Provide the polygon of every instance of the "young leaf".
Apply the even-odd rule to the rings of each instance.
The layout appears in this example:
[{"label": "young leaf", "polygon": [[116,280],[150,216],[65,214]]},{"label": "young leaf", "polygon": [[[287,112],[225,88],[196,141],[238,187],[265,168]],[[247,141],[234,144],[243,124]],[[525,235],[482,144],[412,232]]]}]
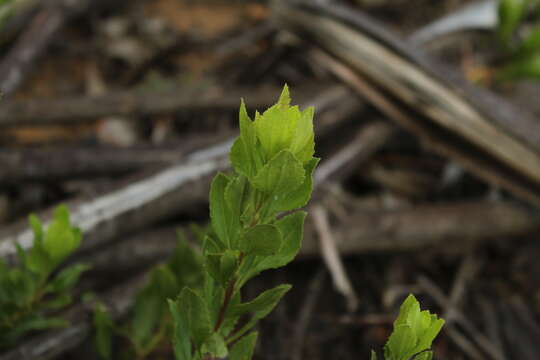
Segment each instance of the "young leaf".
[{"label": "young leaf", "polygon": [[196,292],[188,288],[184,288],[180,294],[177,304],[178,304],[179,311],[187,313],[187,323],[190,330],[192,340],[196,347],[198,348],[205,342],[212,332],[212,325],[210,322],[210,315],[206,304],[203,298]]},{"label": "young leaf", "polygon": [[256,267],[255,274],[259,273],[264,270],[278,268],[286,265],[295,258],[301,247],[301,243],[303,235],[304,220],[307,214],[304,212],[300,211],[284,217],[277,221],[275,225],[283,236],[282,245],[278,252],[274,255],[266,257],[259,262]]},{"label": "young leaf", "polygon": [[64,269],[57,274],[47,287],[48,291],[55,292],[60,292],[68,290],[72,288],[78,281],[81,275],[91,267],[85,264],[77,264],[68,267]]},{"label": "young leaf", "polygon": [[97,350],[99,354],[102,358],[107,360],[112,359],[112,341],[113,323],[106,309],[102,304],[98,304],[95,309],[94,313],[93,318],[94,327],[96,331],[94,339],[95,345]]},{"label": "young leaf", "polygon": [[225,340],[224,340],[223,336],[217,333],[213,333],[207,340],[204,344],[202,349],[202,353],[208,353],[217,358],[224,358],[227,356],[228,352]]},{"label": "young leaf", "polygon": [[303,183],[299,187],[288,193],[278,198],[276,201],[272,202],[271,208],[271,212],[279,212],[293,210],[305,206],[308,202],[311,196],[313,185],[313,173],[320,159],[316,158],[312,158],[304,165],[305,177]]},{"label": "young leaf", "polygon": [[166,309],[166,300],[175,296],[178,292],[178,284],[175,276],[167,265],[160,265],[150,272],[150,280],[147,286],[140,291],[137,295],[133,309],[133,317],[130,325],[130,335],[131,339],[136,346],[140,348],[145,347],[152,338],[156,331]]},{"label": "young leaf", "polygon": [[314,152],[314,139],[313,124],[314,108],[310,107],[303,111],[296,125],[295,134],[291,143],[290,150],[300,162],[305,163],[312,159]]},{"label": "young leaf", "polygon": [[413,331],[409,325],[403,324],[395,327],[385,346],[385,359],[390,360],[407,360],[417,352],[414,351],[418,339]]},{"label": "young leaf", "polygon": [[263,256],[273,255],[277,254],[282,244],[282,236],[278,228],[274,225],[262,224],[260,225],[256,225],[245,233],[241,243],[241,250],[248,254]]},{"label": "young leaf", "polygon": [[272,196],[272,201],[278,201],[286,194],[298,188],[304,182],[305,176],[305,172],[301,163],[293,156],[291,152],[284,150],[271,159],[259,172],[254,179],[253,184],[257,189]]},{"label": "young leaf", "polygon": [[231,233],[236,232],[237,229],[232,226],[237,222],[225,198],[225,191],[230,181],[228,177],[221,173],[213,179],[210,194],[210,216],[213,229],[221,241],[229,248],[231,247]]},{"label": "young leaf", "polygon": [[173,318],[174,327],[173,328],[173,346],[176,360],[191,360],[192,356],[191,345],[190,341],[191,337],[191,333],[189,325],[188,314],[183,308],[181,310],[180,299],[175,300],[177,301],[168,300],[169,308]]},{"label": "young leaf", "polygon": [[249,302],[231,306],[228,311],[228,316],[235,316],[239,317],[248,313],[252,313],[252,318],[239,330],[235,333],[233,337],[228,340],[230,342],[237,339],[250,329],[261,319],[265,317],[273,310],[285,293],[289,291],[292,286],[284,284],[263,292],[253,300]]},{"label": "young leaf", "polygon": [[51,258],[51,259],[55,265],[62,261],[76,249],[79,247],[82,237],[80,231],[70,226],[69,212],[66,206],[60,206],[55,209],[53,220],[49,226],[43,241],[43,246]]},{"label": "young leaf", "polygon": [[232,348],[230,352],[229,359],[232,360],[251,360],[257,340],[258,334],[257,332],[252,332],[239,340]]},{"label": "young leaf", "polygon": [[230,160],[236,172],[245,176],[249,179],[253,178],[262,166],[262,160],[260,150],[254,125],[247,113],[243,100],[241,103],[239,118],[240,128],[240,136],[233,145],[230,155]]}]

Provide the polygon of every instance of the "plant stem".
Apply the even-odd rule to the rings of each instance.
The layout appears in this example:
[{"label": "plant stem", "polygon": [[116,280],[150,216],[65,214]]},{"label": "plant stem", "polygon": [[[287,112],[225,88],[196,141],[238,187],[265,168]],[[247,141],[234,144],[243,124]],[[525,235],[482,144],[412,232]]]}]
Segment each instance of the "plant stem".
[{"label": "plant stem", "polygon": [[226,310],[232,298],[232,297],[236,283],[236,278],[233,278],[229,283],[226,290],[224,297],[223,303],[221,307],[219,312],[217,321],[214,328],[214,332],[217,332],[221,326],[224,320]]}]

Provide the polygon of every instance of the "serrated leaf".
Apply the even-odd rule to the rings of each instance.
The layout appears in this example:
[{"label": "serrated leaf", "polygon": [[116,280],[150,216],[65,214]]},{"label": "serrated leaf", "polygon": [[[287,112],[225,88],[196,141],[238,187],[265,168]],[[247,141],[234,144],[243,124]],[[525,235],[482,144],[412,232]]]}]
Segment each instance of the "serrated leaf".
[{"label": "serrated leaf", "polygon": [[79,247],[82,237],[80,232],[78,229],[71,227],[69,217],[69,212],[66,206],[61,205],[55,209],[53,219],[46,232],[43,242],[43,247],[47,252],[51,258],[52,261],[56,264],[63,260]]},{"label": "serrated leaf", "polygon": [[255,347],[258,335],[258,332],[252,332],[239,340],[231,349],[229,357],[230,360],[251,360]]},{"label": "serrated leaf", "polygon": [[76,285],[80,277],[83,273],[91,268],[88,264],[77,264],[68,267],[59,272],[53,279],[47,287],[48,291],[57,292],[61,292],[70,289],[75,285]]},{"label": "serrated leaf", "polygon": [[[178,232],[178,240],[174,251],[167,264],[167,265],[177,279],[179,288],[186,286],[195,286],[201,282],[203,275],[203,267],[201,254],[188,245],[187,241],[183,233]],[[171,298],[177,295],[175,293],[172,297]]]},{"label": "serrated leaf", "polygon": [[304,182],[305,176],[305,172],[301,163],[293,156],[291,152],[284,150],[271,159],[259,172],[253,180],[253,186],[259,190],[268,194],[272,197],[271,201],[280,201],[281,197],[298,188]]},{"label": "serrated leaf", "polygon": [[235,170],[251,180],[262,166],[261,150],[258,143],[254,125],[247,113],[244,102],[242,100],[239,114],[240,136],[233,145],[230,155],[230,160]]},{"label": "serrated leaf", "polygon": [[210,320],[210,315],[208,311],[208,308],[203,298],[196,292],[188,288],[184,288],[180,294],[177,304],[178,304],[179,311],[184,311],[187,315],[188,327],[190,330],[192,340],[197,349],[205,342],[212,332],[212,326]]},{"label": "serrated leaf", "polygon": [[219,173],[212,182],[210,194],[210,216],[213,230],[224,244],[229,248],[231,248],[231,240],[237,232],[238,228],[236,225],[239,221],[239,216],[233,213],[225,197],[225,192],[230,180],[228,177],[221,173]]},{"label": "serrated leaf", "polygon": [[313,158],[304,165],[304,172],[305,176],[303,182],[300,186],[289,193],[279,197],[274,201],[272,203],[271,208],[271,212],[280,212],[293,210],[305,206],[311,197],[313,186],[313,173],[320,159],[318,158]]},{"label": "serrated leaf", "polygon": [[266,256],[277,254],[282,244],[282,235],[277,226],[266,224],[260,224],[262,225],[257,225],[248,230],[241,239],[241,250],[247,254]]},{"label": "serrated leaf", "polygon": [[287,149],[289,150],[296,132],[297,124],[302,115],[297,106],[290,107],[283,104],[276,104],[265,111],[261,116],[257,116],[254,123],[257,135],[261,145],[266,160],[271,159],[281,151]]},{"label": "serrated leaf", "polygon": [[416,346],[417,340],[416,336],[410,326],[405,324],[402,324],[395,327],[385,346],[385,360],[408,360],[411,356],[415,354],[414,350]]},{"label": "serrated leaf", "polygon": [[238,249],[238,241],[240,230],[240,218],[243,211],[243,205],[246,200],[247,195],[247,181],[245,177],[241,176],[237,176],[230,181],[225,190],[225,200],[228,208],[231,214],[230,233],[230,248],[234,249]]},{"label": "serrated leaf", "polygon": [[236,272],[238,260],[239,255],[237,251],[230,250],[226,250],[221,257],[220,262],[220,270],[222,277],[226,281],[230,280]]},{"label": "serrated leaf", "polygon": [[310,107],[303,111],[296,125],[295,133],[290,146],[290,150],[299,161],[304,164],[312,159],[314,152],[314,135],[313,126],[314,108]]},{"label": "serrated leaf", "polygon": [[249,302],[239,304],[232,306],[230,306],[227,312],[229,316],[234,316],[238,317],[248,313],[252,313],[252,318],[239,330],[234,335],[229,341],[234,341],[251,329],[259,320],[265,317],[273,310],[280,300],[290,289],[292,285],[284,284],[268,290],[267,290],[262,293],[253,300]]},{"label": "serrated leaf", "polygon": [[276,221],[275,225],[283,236],[282,241],[282,245],[278,252],[272,256],[267,256],[258,263],[255,272],[258,273],[264,270],[281,267],[286,265],[294,259],[298,253],[301,247],[301,243],[303,236],[304,221],[307,214],[303,210],[284,217]]},{"label": "serrated leaf", "polygon": [[203,354],[207,353],[211,354],[213,358],[224,358],[228,355],[228,350],[224,339],[221,335],[217,333],[213,333],[207,340],[204,344],[202,352]]},{"label": "serrated leaf", "polygon": [[167,265],[160,265],[151,271],[148,284],[137,294],[133,308],[133,315],[130,326],[130,335],[131,339],[136,346],[140,348],[145,347],[152,338],[157,330],[165,312],[167,299],[175,296],[179,290],[177,281],[175,276]]},{"label": "serrated leaf", "polygon": [[191,333],[189,325],[188,313],[187,309],[183,309],[180,303],[180,299],[175,300],[177,301],[168,300],[169,307],[173,320],[173,346],[176,360],[191,360],[192,356],[191,343],[190,344]]},{"label": "serrated leaf", "polygon": [[433,356],[433,352],[431,351],[425,351],[416,355],[412,360],[432,360]]},{"label": "serrated leaf", "polygon": [[94,338],[94,343],[100,357],[107,360],[112,359],[112,346],[113,326],[113,322],[109,315],[108,311],[106,309],[102,304],[98,304],[94,310],[93,321],[94,327],[96,332]]}]

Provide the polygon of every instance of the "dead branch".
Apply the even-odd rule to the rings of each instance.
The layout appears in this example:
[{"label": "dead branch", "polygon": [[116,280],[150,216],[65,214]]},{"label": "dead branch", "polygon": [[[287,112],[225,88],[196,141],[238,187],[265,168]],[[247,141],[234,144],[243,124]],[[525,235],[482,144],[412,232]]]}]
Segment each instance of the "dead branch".
[{"label": "dead branch", "polygon": [[[246,101],[250,107],[261,108],[272,104],[280,90],[276,88],[264,87],[255,89],[249,88],[224,89],[217,87],[180,87],[171,90],[151,92],[124,91],[96,96],[82,96],[52,99],[14,100],[4,101],[0,109],[0,126],[41,125],[53,123],[71,123],[101,118],[107,116],[119,116],[132,117],[172,113],[181,110],[219,110],[228,109],[236,111],[242,97],[246,97]],[[300,96],[314,93],[313,88],[298,90]],[[309,95],[303,99],[310,99]]]},{"label": "dead branch", "polygon": [[29,74],[37,60],[48,46],[54,36],[64,25],[69,20],[75,16],[85,11],[93,1],[89,0],[56,0],[48,3],[41,9],[37,13],[27,28],[19,38],[16,44],[0,62],[0,91],[6,95],[13,93],[22,84],[24,80]]},{"label": "dead branch", "polygon": [[78,178],[84,178],[102,176],[115,176],[122,175],[151,166],[161,166],[173,164],[181,160],[189,153],[224,139],[224,133],[213,136],[193,136],[180,144],[156,146],[116,147],[64,147],[41,149],[0,149],[0,183],[7,184],[17,184],[23,182],[36,182],[43,181],[47,182]]},{"label": "dead branch", "polygon": [[[406,44],[368,17],[349,8],[299,0],[295,1],[282,0],[277,2],[275,9],[279,20],[305,39],[309,39],[342,61],[333,66],[350,67],[358,74],[365,76],[355,88],[395,121],[418,135],[443,154],[454,158],[473,172],[491,182],[503,186],[517,195],[533,203],[540,204],[540,143],[540,124],[529,115],[486,91],[474,88],[456,79],[452,72],[436,63],[410,44]],[[341,68],[342,78],[348,76]]]},{"label": "dead branch", "polygon": [[[518,236],[540,229],[540,215],[528,211],[518,206],[506,203],[496,203],[484,201],[447,204],[425,205],[416,207],[393,210],[359,211],[350,214],[346,220],[335,226],[334,236],[336,237],[339,251],[343,254],[356,254],[377,251],[402,251],[423,248],[427,248],[444,252],[448,251],[461,253],[476,245],[482,240]],[[301,255],[313,255],[319,252],[312,226],[308,219],[308,226],[306,226],[306,235]]]}]

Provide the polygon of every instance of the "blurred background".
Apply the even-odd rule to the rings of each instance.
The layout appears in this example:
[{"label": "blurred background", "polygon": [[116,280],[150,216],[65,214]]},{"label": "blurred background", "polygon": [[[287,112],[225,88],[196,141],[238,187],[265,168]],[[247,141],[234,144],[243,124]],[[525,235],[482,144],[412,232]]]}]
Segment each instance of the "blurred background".
[{"label": "blurred background", "polygon": [[[266,273],[248,286],[248,295],[286,281],[295,286],[278,307],[261,325],[256,359],[358,359],[383,346],[401,301],[413,292],[424,306],[448,321],[434,348],[437,359],[508,359],[535,360],[540,358],[540,119],[540,51],[539,2],[531,0],[348,0],[279,0],[273,1],[228,0],[0,0],[0,257],[8,259],[14,255],[13,240],[25,242],[26,216],[32,212],[47,220],[55,204],[66,203],[84,234],[83,245],[72,260],[93,263],[76,289],[77,301],[65,312],[72,322],[71,331],[51,330],[30,335],[0,355],[0,359],[95,359],[91,313],[84,300],[86,293],[105,300],[119,320],[129,315],[132,300],[147,272],[170,255],[175,246],[178,227],[191,239],[208,223],[208,186],[215,171],[227,169],[226,153],[237,130],[239,99],[246,101],[250,115],[275,103],[284,84],[289,84],[294,104],[315,107],[316,156],[323,158],[315,176],[315,190],[306,227],[304,244],[298,259],[285,269]],[[150,359],[173,358],[165,344],[146,356]]]}]

